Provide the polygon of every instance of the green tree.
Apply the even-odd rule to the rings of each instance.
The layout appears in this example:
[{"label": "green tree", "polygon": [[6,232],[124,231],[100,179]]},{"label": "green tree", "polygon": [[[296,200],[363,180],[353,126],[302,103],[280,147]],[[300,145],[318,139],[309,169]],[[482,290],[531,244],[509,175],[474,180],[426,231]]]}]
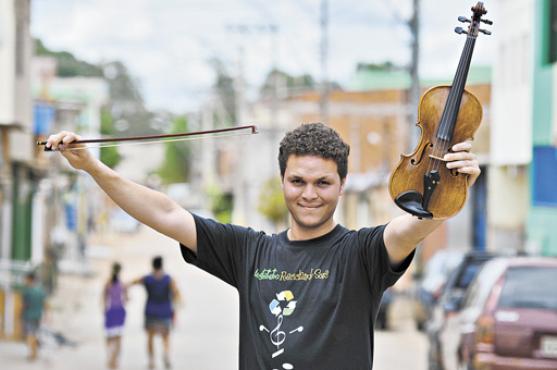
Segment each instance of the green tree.
[{"label": "green tree", "polygon": [[231,122],[221,122],[226,125],[236,122],[236,92],[234,84],[234,78],[229,73],[224,62],[217,58],[215,58],[209,61],[214,70],[216,75],[216,79],[214,84],[214,88],[222,104],[228,118]]},{"label": "green tree", "polygon": [[[170,142],[165,144],[165,157],[163,163],[157,172],[164,184],[187,182],[189,180],[190,162],[190,155],[191,149],[187,142]],[[172,125],[171,133],[175,133],[186,132],[188,127],[186,116],[181,116],[174,119]]]},{"label": "green tree", "polygon": [[280,178],[278,177],[273,177],[266,181],[259,195],[258,210],[262,215],[275,225],[277,229],[281,228],[287,222],[288,210],[285,203]]},{"label": "green tree", "polygon": [[153,134],[161,131],[152,127],[152,122],[155,117],[146,107],[140,89],[140,83],[131,76],[126,66],[121,61],[112,61],[101,64],[93,64],[77,59],[72,53],[65,51],[54,51],[47,48],[40,39],[35,39],[35,55],[53,57],[57,63],[57,76],[64,77],[72,77],[79,76],[104,78],[108,82],[110,93],[110,106],[112,118],[118,131],[128,135]]},{"label": "green tree", "polygon": [[207,195],[209,199],[211,212],[212,212],[217,220],[222,223],[230,223],[232,219],[233,202],[233,198],[231,194],[222,192],[216,185],[208,187],[207,191]]},{"label": "green tree", "polygon": [[[122,158],[118,151],[117,147],[108,147],[100,149],[100,159],[103,163],[112,168],[118,165]],[[101,135],[113,135],[115,131],[113,125],[113,119],[109,109],[105,106],[101,111]]]},{"label": "green tree", "polygon": [[52,51],[45,46],[40,39],[35,39],[35,53],[39,56],[50,56],[55,58],[57,62],[57,75],[61,77],[73,77],[77,76],[98,77],[103,77],[103,71],[102,67],[78,59],[72,54],[66,51]]},{"label": "green tree", "polygon": [[103,64],[104,75],[109,85],[111,104],[111,110],[118,130],[127,135],[133,135],[154,134],[160,131],[152,127],[152,122],[154,118],[154,114],[147,109],[141,92],[139,82],[131,76],[126,66],[118,60]]},{"label": "green tree", "polygon": [[[275,80],[278,83],[280,88],[287,88],[286,96],[292,93],[299,93],[305,91],[310,91],[315,89],[317,85],[315,81],[311,75],[307,74],[296,76],[291,75],[279,70],[271,70],[268,74],[263,84],[260,89],[261,96],[265,97],[269,97],[273,95]],[[285,94],[284,90],[281,94]]]}]

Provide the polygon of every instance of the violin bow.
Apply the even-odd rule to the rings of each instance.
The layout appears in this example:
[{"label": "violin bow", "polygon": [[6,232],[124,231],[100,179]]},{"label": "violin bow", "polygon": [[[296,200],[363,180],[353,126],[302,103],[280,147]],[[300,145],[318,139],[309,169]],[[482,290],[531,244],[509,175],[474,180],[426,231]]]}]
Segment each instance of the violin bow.
[{"label": "violin bow", "polygon": [[[257,129],[255,125],[243,125],[245,126],[240,126],[218,129],[169,134],[150,135],[106,138],[96,139],[87,139],[77,140],[71,143],[66,149],[77,150],[91,148],[91,146],[76,147],[72,147],[72,145],[79,144],[102,144],[94,147],[97,148],[109,147],[122,145],[124,144],[117,144],[103,145],[106,143],[137,142],[134,144],[145,144],[161,142],[167,142],[191,140],[201,137],[213,135],[213,137],[248,135],[257,134]],[[45,146],[43,151],[53,151],[52,148],[46,148],[47,141],[37,141],[36,146]]]}]

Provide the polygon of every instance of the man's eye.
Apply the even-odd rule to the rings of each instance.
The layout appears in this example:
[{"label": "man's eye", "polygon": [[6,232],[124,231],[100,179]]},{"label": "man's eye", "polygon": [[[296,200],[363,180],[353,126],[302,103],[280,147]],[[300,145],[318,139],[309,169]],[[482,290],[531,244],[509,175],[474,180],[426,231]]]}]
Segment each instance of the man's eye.
[{"label": "man's eye", "polygon": [[323,181],[319,181],[318,184],[318,185],[322,186],[326,186],[330,185],[330,182],[322,180]]},{"label": "man's eye", "polygon": [[292,178],[291,183],[296,184],[302,184],[302,180],[300,179],[293,179]]}]

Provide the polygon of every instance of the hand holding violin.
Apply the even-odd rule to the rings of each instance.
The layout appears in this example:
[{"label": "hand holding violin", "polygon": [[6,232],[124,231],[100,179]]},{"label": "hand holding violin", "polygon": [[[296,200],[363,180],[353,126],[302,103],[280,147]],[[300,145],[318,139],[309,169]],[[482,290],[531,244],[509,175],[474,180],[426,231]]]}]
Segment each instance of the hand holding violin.
[{"label": "hand holding violin", "polygon": [[481,173],[476,155],[471,151],[472,143],[470,140],[455,144],[451,149],[452,151],[446,154],[443,159],[447,161],[446,165],[448,169],[455,169],[457,172],[469,175],[468,180],[468,186],[471,187],[475,182]]}]

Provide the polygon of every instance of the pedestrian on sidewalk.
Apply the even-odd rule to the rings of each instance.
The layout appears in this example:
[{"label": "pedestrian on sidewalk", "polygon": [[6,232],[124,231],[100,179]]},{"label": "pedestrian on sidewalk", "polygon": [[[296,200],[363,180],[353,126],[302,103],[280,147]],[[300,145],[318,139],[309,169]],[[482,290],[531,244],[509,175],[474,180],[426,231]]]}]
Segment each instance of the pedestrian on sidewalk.
[{"label": "pedestrian on sidewalk", "polygon": [[[372,369],[375,319],[383,292],[397,281],[412,261],[416,245],[441,225],[444,220],[420,219],[407,214],[396,217],[386,224],[350,230],[335,222],[333,215],[346,184],[349,148],[336,131],[320,122],[301,125],[286,134],[280,144],[278,156],[284,199],[290,214],[291,226],[281,233],[270,235],[245,227],[221,223],[192,214],[164,194],[129,181],[96,159],[80,144],[71,144],[80,137],[71,132],[61,132],[48,138],[46,147],[60,151],[73,167],[88,172],[103,190],[123,209],[141,222],[179,242],[184,259],[235,287],[238,291],[240,304],[240,370],[283,369]],[[471,186],[480,174],[479,162],[471,151],[471,142],[465,141],[452,146],[441,159],[446,167],[467,177],[467,185]]]},{"label": "pedestrian on sidewalk", "polygon": [[166,369],[171,368],[170,353],[170,333],[175,316],[175,306],[181,297],[175,283],[171,276],[165,273],[163,269],[163,260],[161,256],[155,256],[152,261],[152,273],[134,280],[130,285],[137,284],[141,284],[145,287],[147,294],[147,298],[144,313],[144,325],[147,335],[147,341],[148,363],[149,369],[155,369],[154,342],[154,338],[158,335],[162,338],[163,348],[163,362]]},{"label": "pedestrian on sidewalk", "polygon": [[35,361],[38,356],[38,349],[39,345],[38,340],[38,336],[45,306],[45,300],[46,296],[45,292],[37,280],[34,272],[29,272],[25,278],[25,283],[22,292],[23,304],[22,317],[24,330],[26,337],[26,341],[29,352],[28,359],[31,361]]},{"label": "pedestrian on sidewalk", "polygon": [[109,369],[117,369],[121,350],[121,338],[123,333],[126,315],[125,304],[127,298],[126,289],[120,278],[121,266],[119,263],[114,263],[112,266],[110,279],[106,283],[103,290],[104,321],[107,349],[107,364]]}]

